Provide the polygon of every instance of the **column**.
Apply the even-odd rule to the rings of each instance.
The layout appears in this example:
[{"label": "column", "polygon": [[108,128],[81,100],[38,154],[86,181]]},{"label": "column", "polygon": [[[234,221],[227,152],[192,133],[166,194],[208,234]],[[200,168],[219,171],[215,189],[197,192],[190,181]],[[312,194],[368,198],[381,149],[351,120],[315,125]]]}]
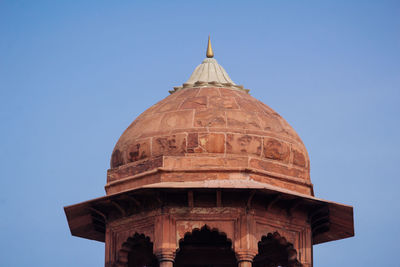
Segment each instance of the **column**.
[{"label": "column", "polygon": [[252,267],[252,263],[254,258],[257,254],[257,251],[253,250],[244,249],[242,250],[238,250],[235,252],[238,263],[238,267]]},{"label": "column", "polygon": [[169,214],[162,214],[157,216],[155,222],[155,230],[154,253],[158,259],[159,263],[160,263],[160,267],[173,267],[176,251],[176,237],[175,226],[174,222],[172,218]]},{"label": "column", "polygon": [[157,251],[156,252],[155,254],[158,259],[160,266],[161,267],[173,267],[175,256],[175,251],[172,249],[161,249]]}]

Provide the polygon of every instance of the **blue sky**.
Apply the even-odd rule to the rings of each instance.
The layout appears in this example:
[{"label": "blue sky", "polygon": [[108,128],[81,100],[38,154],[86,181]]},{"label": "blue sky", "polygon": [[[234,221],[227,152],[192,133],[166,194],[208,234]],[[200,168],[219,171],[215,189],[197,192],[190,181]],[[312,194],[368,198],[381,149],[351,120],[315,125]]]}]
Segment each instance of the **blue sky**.
[{"label": "blue sky", "polygon": [[0,1],[0,168],[0,266],[104,266],[104,244],[71,236],[62,207],[103,195],[112,149],[123,130],[144,110],[168,95],[168,90],[183,83],[205,56],[206,37],[211,33],[215,57],[235,82],[251,89],[251,94],[276,110],[293,126],[305,143],[311,159],[311,176],[317,197],[354,205],[356,237],[314,246],[314,266],[392,266],[398,252],[400,211],[399,199],[400,97],[400,1],[390,1],[140,1]]}]

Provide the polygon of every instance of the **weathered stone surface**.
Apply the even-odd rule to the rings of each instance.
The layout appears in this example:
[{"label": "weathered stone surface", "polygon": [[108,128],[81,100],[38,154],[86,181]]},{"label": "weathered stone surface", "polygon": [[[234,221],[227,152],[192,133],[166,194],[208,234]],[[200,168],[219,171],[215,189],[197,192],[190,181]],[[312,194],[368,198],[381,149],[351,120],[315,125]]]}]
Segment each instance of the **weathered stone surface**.
[{"label": "weathered stone surface", "polygon": [[218,110],[206,109],[208,110],[196,110],[195,115],[194,122],[194,126],[197,127],[226,127],[226,120],[224,111]]},{"label": "weathered stone surface", "polygon": [[307,162],[305,156],[297,147],[293,146],[292,148],[293,158],[293,164],[294,164],[301,167],[306,167]]},{"label": "weathered stone surface", "polygon": [[186,167],[198,168],[215,167],[234,168],[243,167],[247,167],[248,165],[248,159],[245,157],[234,157],[214,156],[216,157],[205,156],[199,157],[201,156],[195,156],[190,158],[190,163],[191,164]]},{"label": "weathered stone surface", "polygon": [[198,133],[189,133],[188,135],[187,148],[188,152],[189,152],[193,153],[195,148],[199,147],[198,146]]},{"label": "weathered stone surface", "polygon": [[207,152],[212,153],[224,153],[225,151],[225,136],[224,134],[210,133],[201,133],[203,134],[199,134],[199,145],[207,151]]},{"label": "weathered stone surface", "polygon": [[198,96],[200,97],[195,97],[186,99],[183,103],[181,107],[181,109],[205,109],[207,106],[207,97],[203,96]]},{"label": "weathered stone surface", "polygon": [[211,97],[209,100],[209,108],[222,109],[238,109],[239,107],[234,97],[220,97],[214,96],[216,97]]},{"label": "weathered stone surface", "polygon": [[135,162],[128,165],[123,166],[118,169],[111,170],[108,174],[108,179],[107,177],[108,182],[110,182],[118,179],[135,175],[144,172],[155,169],[162,166],[163,162],[163,161],[162,157],[155,157],[151,159],[147,159]]},{"label": "weathered stone surface", "polygon": [[242,134],[227,134],[227,144],[226,142],[227,153],[239,154],[254,155],[260,156],[261,152],[261,139],[260,137]]},{"label": "weathered stone surface", "polygon": [[187,128],[192,127],[193,121],[193,111],[177,111],[175,112],[171,112],[164,114],[160,124],[160,130],[170,130],[178,128]]},{"label": "weathered stone surface", "polygon": [[219,89],[221,96],[234,97],[238,97],[238,96],[240,97],[241,96],[241,92],[235,91],[231,89],[225,88],[219,88]]},{"label": "weathered stone surface", "polygon": [[111,159],[111,165],[115,167],[118,167],[124,164],[124,161],[123,160],[121,151],[118,149],[116,149],[113,153]]},{"label": "weathered stone surface", "polygon": [[164,167],[168,169],[187,169],[191,167],[192,165],[192,158],[188,157],[183,157],[169,156],[165,156],[164,159]]},{"label": "weathered stone surface", "polygon": [[264,136],[263,145],[263,153],[264,157],[271,159],[278,160],[287,163],[289,162],[290,154],[290,146],[286,143],[273,138],[265,137]]},{"label": "weathered stone surface", "polygon": [[128,147],[127,152],[127,158],[128,158],[127,162],[132,162],[149,157],[151,156],[150,145],[150,138],[142,140],[137,140],[137,141]]},{"label": "weathered stone surface", "polygon": [[252,174],[249,176],[254,180],[260,182],[266,183],[272,185],[282,188],[287,189],[292,191],[310,195],[311,191],[309,186],[305,184],[304,185],[296,183],[286,182],[282,180],[276,179],[269,177],[260,175]]},{"label": "weathered stone surface", "polygon": [[[194,97],[199,93],[200,89],[196,88],[193,88],[189,89],[185,89],[179,91],[179,92],[167,97],[174,97],[175,94],[175,99],[189,98]],[[171,99],[172,101],[174,100],[172,99]]]},{"label": "weathered stone surface", "polygon": [[237,101],[239,105],[242,110],[245,110],[249,112],[260,112],[262,111],[260,107],[258,105],[257,101],[241,98],[237,97],[236,100]]},{"label": "weathered stone surface", "polygon": [[260,124],[256,114],[248,112],[232,110],[227,110],[226,113],[227,114],[227,118],[228,128],[253,129],[260,129]]},{"label": "weathered stone surface", "polygon": [[192,160],[192,166],[195,167],[214,167],[223,166],[224,164],[224,160],[223,158],[215,157],[197,157],[193,159]]},{"label": "weathered stone surface", "polygon": [[201,88],[199,93],[198,96],[205,96],[209,97],[216,96],[220,96],[219,90],[214,90],[217,88],[211,88],[205,87],[207,88]]},{"label": "weathered stone surface", "polygon": [[256,159],[251,159],[250,161],[250,165],[251,167],[271,172],[273,173],[282,174],[286,176],[290,176],[296,178],[300,178],[305,179],[309,178],[307,172],[294,168],[290,168],[290,167],[278,164],[268,161]]},{"label": "weathered stone surface", "polygon": [[127,140],[131,141],[129,137],[140,138],[140,136],[155,132],[159,130],[161,122],[162,117],[157,114],[149,114],[147,115],[142,115],[125,131],[128,132],[129,130],[129,136],[123,134],[120,138],[119,142],[123,143]]},{"label": "weathered stone surface", "polygon": [[177,135],[166,136],[153,138],[152,145],[152,152],[153,156],[170,155],[177,155],[184,154],[186,151],[186,135],[184,134],[175,134]]},{"label": "weathered stone surface", "polygon": [[157,112],[165,112],[178,110],[178,109],[182,104],[182,100],[178,101],[171,101],[164,103],[157,108],[156,111]]},{"label": "weathered stone surface", "polygon": [[261,127],[260,128],[265,131],[269,131],[280,134],[283,130],[283,129],[279,120],[276,116],[272,114],[262,113],[258,113],[258,115],[257,115],[259,118]]}]

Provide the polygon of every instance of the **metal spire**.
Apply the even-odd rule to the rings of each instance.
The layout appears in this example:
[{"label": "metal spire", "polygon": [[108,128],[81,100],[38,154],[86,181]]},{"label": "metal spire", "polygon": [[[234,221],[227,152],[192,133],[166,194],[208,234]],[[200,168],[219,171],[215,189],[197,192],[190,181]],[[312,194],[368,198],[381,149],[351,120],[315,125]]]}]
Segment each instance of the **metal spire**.
[{"label": "metal spire", "polygon": [[208,38],[208,43],[207,50],[206,54],[207,58],[213,58],[214,56],[214,54],[211,46],[210,35]]}]

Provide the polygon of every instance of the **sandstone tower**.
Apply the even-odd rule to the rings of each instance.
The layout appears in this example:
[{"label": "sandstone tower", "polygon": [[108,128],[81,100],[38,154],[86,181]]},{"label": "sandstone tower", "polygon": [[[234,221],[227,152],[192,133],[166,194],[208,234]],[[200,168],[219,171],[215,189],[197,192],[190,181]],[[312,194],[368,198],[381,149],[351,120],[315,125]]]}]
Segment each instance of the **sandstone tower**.
[{"label": "sandstone tower", "polygon": [[72,235],[94,240],[105,242],[105,267],[116,267],[161,266],[166,267],[243,266],[302,266],[309,267],[313,265],[312,245],[353,236],[353,207],[315,198],[310,178],[310,164],[306,148],[294,130],[279,114],[263,103],[253,98],[243,86],[236,85],[215,59],[209,42],[207,57],[195,70],[187,82],[171,91],[170,95],[145,111],[125,130],[115,147],[111,157],[111,167],[107,172],[106,196],[66,207],[65,211]]}]

